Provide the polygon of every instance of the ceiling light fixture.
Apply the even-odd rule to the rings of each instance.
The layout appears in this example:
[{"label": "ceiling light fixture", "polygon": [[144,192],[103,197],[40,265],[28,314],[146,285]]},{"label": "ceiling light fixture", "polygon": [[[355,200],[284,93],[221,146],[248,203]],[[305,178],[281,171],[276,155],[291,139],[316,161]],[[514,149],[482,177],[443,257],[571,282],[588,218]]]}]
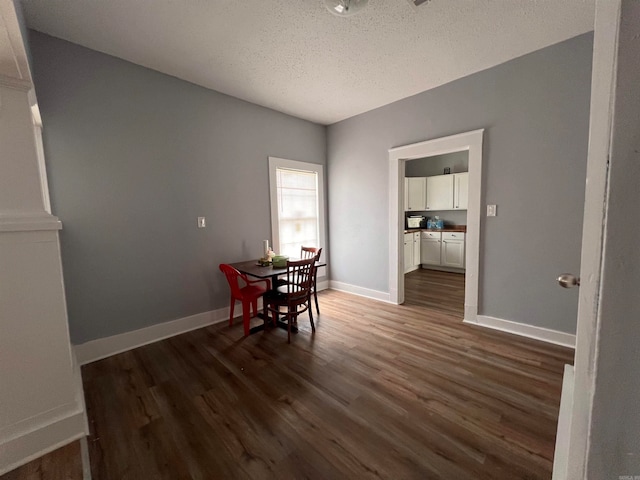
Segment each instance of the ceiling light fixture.
[{"label": "ceiling light fixture", "polygon": [[364,8],[368,4],[368,0],[323,0],[326,7],[332,14],[343,17],[350,16],[355,14]]}]

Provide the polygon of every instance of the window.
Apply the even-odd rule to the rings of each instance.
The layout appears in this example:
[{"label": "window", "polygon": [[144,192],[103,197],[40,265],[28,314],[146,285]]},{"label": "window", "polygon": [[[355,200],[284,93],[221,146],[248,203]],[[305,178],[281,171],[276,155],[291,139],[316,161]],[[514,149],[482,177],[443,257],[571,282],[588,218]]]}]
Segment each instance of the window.
[{"label": "window", "polygon": [[325,247],[324,200],[324,188],[323,169],[321,165],[269,157],[269,168],[271,203],[272,239],[273,248],[276,253],[299,259],[301,246],[320,247]]}]

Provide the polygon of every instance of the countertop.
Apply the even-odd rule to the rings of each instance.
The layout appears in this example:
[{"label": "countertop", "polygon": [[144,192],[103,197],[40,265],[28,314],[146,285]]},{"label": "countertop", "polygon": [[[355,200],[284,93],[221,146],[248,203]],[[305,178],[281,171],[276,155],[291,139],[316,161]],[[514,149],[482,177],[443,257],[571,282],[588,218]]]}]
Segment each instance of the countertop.
[{"label": "countertop", "polygon": [[426,231],[429,232],[466,232],[466,225],[460,225],[458,226],[445,226],[444,228],[440,229],[415,228],[409,229],[405,229],[403,233],[409,233]]}]

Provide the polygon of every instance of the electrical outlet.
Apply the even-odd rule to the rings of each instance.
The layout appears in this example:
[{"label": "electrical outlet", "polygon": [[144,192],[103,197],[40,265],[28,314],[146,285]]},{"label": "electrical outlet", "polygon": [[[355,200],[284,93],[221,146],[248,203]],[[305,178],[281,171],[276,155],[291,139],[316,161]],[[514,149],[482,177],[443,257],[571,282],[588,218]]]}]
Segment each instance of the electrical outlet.
[{"label": "electrical outlet", "polygon": [[487,216],[489,217],[493,217],[497,216],[497,206],[495,205],[487,205]]},{"label": "electrical outlet", "polygon": [[205,217],[198,217],[197,222],[198,228],[205,228],[206,226],[206,222]]}]

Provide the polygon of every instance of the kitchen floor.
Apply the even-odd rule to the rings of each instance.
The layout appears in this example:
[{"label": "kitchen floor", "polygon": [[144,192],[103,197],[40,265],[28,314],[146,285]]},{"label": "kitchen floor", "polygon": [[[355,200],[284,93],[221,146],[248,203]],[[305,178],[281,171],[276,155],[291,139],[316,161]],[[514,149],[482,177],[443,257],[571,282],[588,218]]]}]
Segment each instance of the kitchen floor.
[{"label": "kitchen floor", "polygon": [[424,269],[421,268],[405,275],[405,306],[422,306],[432,310],[443,312],[462,318],[464,313],[464,302],[465,276],[461,273],[455,273]]}]

